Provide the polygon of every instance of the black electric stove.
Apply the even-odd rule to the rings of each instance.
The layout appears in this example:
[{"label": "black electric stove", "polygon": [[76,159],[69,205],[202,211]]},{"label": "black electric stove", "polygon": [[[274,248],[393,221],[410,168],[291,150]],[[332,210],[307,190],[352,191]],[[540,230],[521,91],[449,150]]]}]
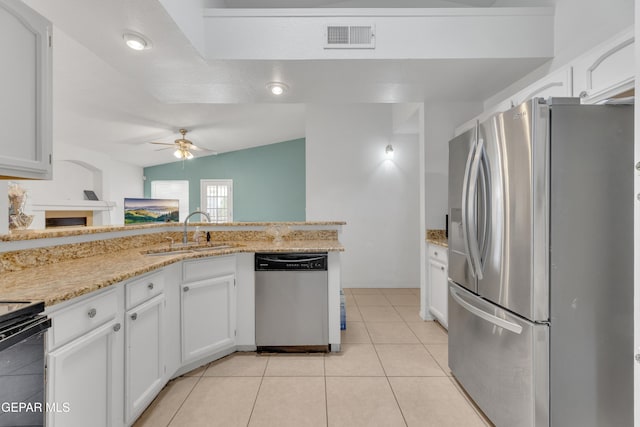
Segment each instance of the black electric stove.
[{"label": "black electric stove", "polygon": [[44,311],[44,302],[8,301],[0,301],[0,351],[12,346],[34,334],[50,327],[50,320],[45,316],[40,314]]},{"label": "black electric stove", "polygon": [[44,314],[44,302],[6,301],[0,301],[0,385],[0,403],[0,427],[11,426],[44,426],[45,411],[44,398],[45,384],[44,366],[45,362],[45,332],[51,325],[51,320]]}]

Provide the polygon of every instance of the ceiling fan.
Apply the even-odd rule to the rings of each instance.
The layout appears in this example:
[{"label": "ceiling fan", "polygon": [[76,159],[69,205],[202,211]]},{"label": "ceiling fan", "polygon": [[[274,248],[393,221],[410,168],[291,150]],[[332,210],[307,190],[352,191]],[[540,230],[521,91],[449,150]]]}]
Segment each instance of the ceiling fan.
[{"label": "ceiling fan", "polygon": [[166,145],[170,147],[159,149],[164,150],[175,146],[174,156],[179,159],[184,160],[192,159],[194,156],[191,151],[206,151],[210,152],[214,155],[218,153],[205,149],[198,147],[189,140],[185,138],[186,134],[188,130],[181,128],[179,131],[183,137],[175,140],[174,143],[155,142],[151,142],[151,144],[162,145]]}]

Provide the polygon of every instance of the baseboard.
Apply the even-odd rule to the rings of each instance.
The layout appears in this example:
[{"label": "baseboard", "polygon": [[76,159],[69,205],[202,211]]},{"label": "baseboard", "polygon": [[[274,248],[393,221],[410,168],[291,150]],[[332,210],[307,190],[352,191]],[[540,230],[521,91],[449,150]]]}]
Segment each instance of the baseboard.
[{"label": "baseboard", "polygon": [[385,289],[394,289],[398,288],[399,289],[403,288],[420,289],[420,285],[413,283],[406,283],[384,284],[357,283],[349,283],[342,281],[342,288],[362,288]]}]

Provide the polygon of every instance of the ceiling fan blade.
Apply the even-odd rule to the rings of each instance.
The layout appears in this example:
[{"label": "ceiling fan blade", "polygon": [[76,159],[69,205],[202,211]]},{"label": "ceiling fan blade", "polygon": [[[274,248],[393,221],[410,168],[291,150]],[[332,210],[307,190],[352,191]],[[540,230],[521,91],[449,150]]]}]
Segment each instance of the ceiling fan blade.
[{"label": "ceiling fan blade", "polygon": [[176,143],[172,143],[156,142],[152,141],[148,143],[152,144],[161,145],[174,146],[175,144]]},{"label": "ceiling fan blade", "polygon": [[189,147],[189,149],[195,151],[200,152],[207,155],[217,155],[218,153],[217,151],[211,150],[207,148],[195,146],[196,145],[191,144]]},{"label": "ceiling fan blade", "polygon": [[166,147],[164,148],[160,148],[153,151],[162,151],[171,149],[174,147]]}]

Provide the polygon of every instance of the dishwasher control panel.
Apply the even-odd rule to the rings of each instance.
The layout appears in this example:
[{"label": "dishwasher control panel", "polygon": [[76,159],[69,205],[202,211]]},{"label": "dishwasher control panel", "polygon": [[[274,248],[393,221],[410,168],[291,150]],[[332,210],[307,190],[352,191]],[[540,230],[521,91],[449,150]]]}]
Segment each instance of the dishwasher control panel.
[{"label": "dishwasher control panel", "polygon": [[256,253],[255,258],[255,271],[327,271],[327,253]]}]

